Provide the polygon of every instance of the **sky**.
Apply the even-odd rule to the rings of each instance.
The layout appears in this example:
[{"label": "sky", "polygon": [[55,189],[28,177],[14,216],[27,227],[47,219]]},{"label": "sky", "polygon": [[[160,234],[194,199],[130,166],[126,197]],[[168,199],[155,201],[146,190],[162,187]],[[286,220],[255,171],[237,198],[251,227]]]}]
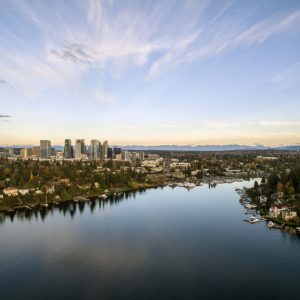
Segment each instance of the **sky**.
[{"label": "sky", "polygon": [[62,145],[65,138],[76,138],[107,140],[112,144],[125,145],[164,145],[168,144],[187,145],[223,144],[274,145],[300,144],[300,0],[230,0],[226,1],[210,0],[155,1],[139,0],[55,0],[51,1],[35,0],[0,0],[0,145],[39,144],[39,139],[50,139],[52,144]]}]

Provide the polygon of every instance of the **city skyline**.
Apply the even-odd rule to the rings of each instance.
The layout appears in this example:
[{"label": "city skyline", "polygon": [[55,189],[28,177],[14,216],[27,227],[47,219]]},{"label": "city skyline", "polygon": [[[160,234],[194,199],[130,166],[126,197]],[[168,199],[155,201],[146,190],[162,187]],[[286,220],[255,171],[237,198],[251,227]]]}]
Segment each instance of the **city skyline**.
[{"label": "city skyline", "polygon": [[40,139],[47,138],[54,145],[62,145],[66,137],[74,141],[81,136],[88,140],[96,138],[102,141],[109,140],[115,145],[160,145],[175,144],[179,145],[234,144],[250,145],[259,144],[272,146],[283,145],[295,145],[300,143],[300,117],[299,108],[300,86],[300,56],[297,50],[300,45],[300,5],[299,1],[203,1],[127,1],[123,3],[115,1],[52,1],[51,5],[44,1],[11,1],[5,0],[1,2],[0,19],[0,145],[36,144]]}]

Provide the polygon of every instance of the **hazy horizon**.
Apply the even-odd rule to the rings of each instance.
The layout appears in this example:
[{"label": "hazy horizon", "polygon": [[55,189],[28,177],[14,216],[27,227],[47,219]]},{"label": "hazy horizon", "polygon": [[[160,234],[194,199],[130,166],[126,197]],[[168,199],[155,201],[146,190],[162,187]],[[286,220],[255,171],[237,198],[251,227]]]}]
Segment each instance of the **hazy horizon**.
[{"label": "hazy horizon", "polygon": [[106,140],[115,145],[223,145],[233,144],[248,145],[262,144],[267,146],[296,145],[300,143],[300,117],[299,108],[300,86],[300,39],[300,1],[286,1],[209,1],[116,1],[112,0],[37,1],[25,1],[3,0],[0,5],[0,134],[0,145],[39,144],[39,139],[50,139],[53,145],[62,145],[65,138],[75,139],[83,138],[88,142],[92,139]]}]

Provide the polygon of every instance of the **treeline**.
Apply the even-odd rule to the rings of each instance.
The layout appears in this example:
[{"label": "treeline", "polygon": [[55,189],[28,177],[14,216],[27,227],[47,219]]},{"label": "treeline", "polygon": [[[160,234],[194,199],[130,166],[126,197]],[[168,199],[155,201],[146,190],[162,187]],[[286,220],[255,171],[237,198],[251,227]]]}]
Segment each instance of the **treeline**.
[{"label": "treeline", "polygon": [[93,187],[96,182],[103,188],[129,184],[132,180],[143,181],[144,179],[143,175],[132,170],[128,162],[117,162],[109,161],[105,162],[93,161],[86,162],[76,161],[70,161],[54,162],[44,161],[22,160],[11,161],[4,159],[0,159],[0,188],[11,186],[18,188],[38,188],[44,185],[50,185],[58,182],[62,179],[68,179],[71,184],[82,185],[89,184]]}]

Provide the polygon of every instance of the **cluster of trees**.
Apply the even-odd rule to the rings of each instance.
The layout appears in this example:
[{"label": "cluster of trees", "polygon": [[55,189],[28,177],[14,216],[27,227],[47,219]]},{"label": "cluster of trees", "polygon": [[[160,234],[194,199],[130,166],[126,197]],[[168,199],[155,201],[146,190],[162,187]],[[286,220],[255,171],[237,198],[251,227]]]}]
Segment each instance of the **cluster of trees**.
[{"label": "cluster of trees", "polygon": [[133,181],[143,181],[144,179],[143,174],[137,173],[129,167],[128,162],[117,162],[109,161],[105,162],[93,161],[86,162],[76,161],[53,162],[45,161],[21,160],[11,161],[3,158],[0,162],[0,188],[11,186],[19,188],[40,188],[45,185],[50,185],[59,181],[59,179],[69,179],[71,185],[76,185],[91,184],[92,190],[95,186],[95,181],[103,188],[126,185]]},{"label": "cluster of trees", "polygon": [[260,195],[265,195],[269,198],[265,206],[265,203],[263,209],[268,209],[272,205],[274,201],[278,196],[274,198],[270,196],[275,193],[282,192],[282,199],[284,204],[292,205],[296,210],[299,216],[300,214],[300,200],[299,196],[300,192],[300,165],[297,165],[289,170],[280,171],[270,173],[267,178],[262,178],[260,186],[256,180],[252,189],[247,190],[247,193],[252,199],[256,204],[260,205],[258,197]]},{"label": "cluster of trees", "polygon": [[[102,161],[90,161],[86,162],[80,161],[66,161],[58,162],[27,160],[18,160],[12,161],[5,159],[0,159],[0,190],[9,187],[15,187],[19,189],[28,189],[29,193],[15,197],[9,197],[4,195],[0,202],[0,209],[8,209],[20,205],[28,205],[60,200],[68,200],[80,195],[91,196],[107,189],[121,188],[130,189],[139,187],[145,182],[144,174],[135,172],[128,162]],[[40,189],[40,194],[35,191]],[[54,185],[55,188],[54,193],[52,188]]]},{"label": "cluster of trees", "polygon": [[292,195],[296,193],[300,193],[300,166],[291,169],[289,173],[285,171],[280,173],[274,173],[276,172],[271,173],[267,181],[267,186],[271,192],[276,192],[281,191],[288,195]]}]

